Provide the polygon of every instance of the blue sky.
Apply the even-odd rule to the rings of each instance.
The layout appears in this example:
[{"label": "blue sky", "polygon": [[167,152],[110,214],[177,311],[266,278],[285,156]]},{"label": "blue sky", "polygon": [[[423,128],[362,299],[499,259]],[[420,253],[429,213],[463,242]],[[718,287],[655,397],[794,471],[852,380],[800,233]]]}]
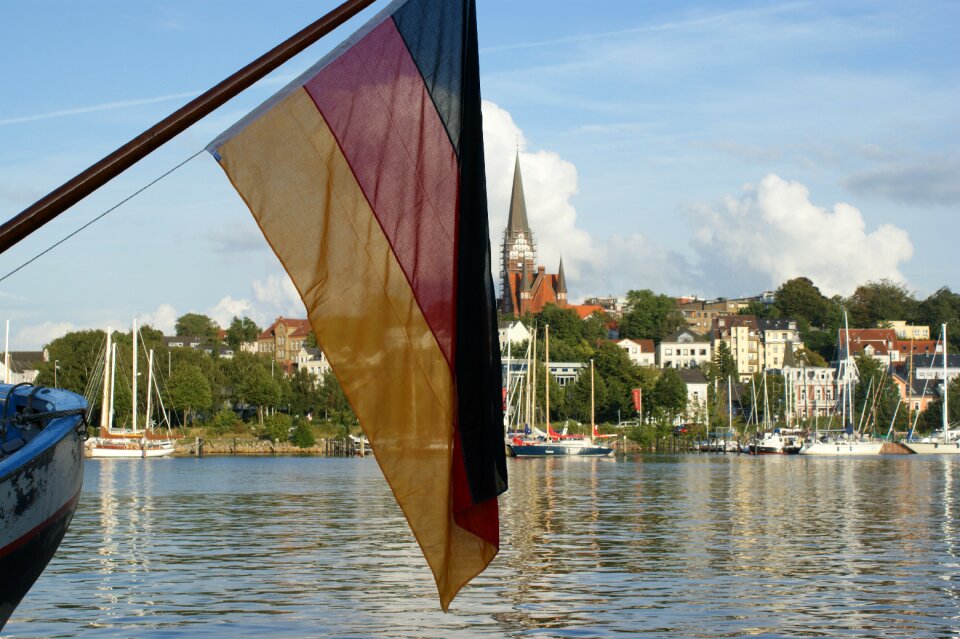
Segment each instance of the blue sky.
[{"label": "blue sky", "polygon": [[[573,299],[646,288],[673,294],[740,295],[771,289],[789,277],[808,275],[828,293],[849,294],[858,283],[882,277],[896,278],[923,297],[943,285],[960,288],[960,266],[952,258],[960,221],[960,37],[960,4],[953,2],[678,2],[531,0],[478,0],[490,214],[495,245],[502,234],[514,154],[519,143],[531,223],[538,238],[541,260],[551,272],[562,255]],[[0,216],[9,217],[331,8],[333,1],[94,1],[7,3],[0,21],[0,55],[5,62],[0,108]],[[0,319],[11,319],[14,348],[35,348],[68,329],[128,325],[133,315],[167,329],[184,312],[204,312],[226,322],[232,314],[248,314],[263,325],[278,315],[304,315],[281,269],[214,160],[203,154],[55,251],[0,283]],[[368,9],[362,17],[294,60],[0,258],[0,276],[186,158],[318,58],[374,11]]]}]

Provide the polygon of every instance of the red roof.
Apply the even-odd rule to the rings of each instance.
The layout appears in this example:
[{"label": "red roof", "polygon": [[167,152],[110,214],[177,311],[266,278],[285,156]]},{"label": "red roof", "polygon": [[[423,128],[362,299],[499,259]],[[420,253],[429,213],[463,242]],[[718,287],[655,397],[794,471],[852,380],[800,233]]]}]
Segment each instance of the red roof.
[{"label": "red roof", "polygon": [[293,319],[280,317],[271,325],[267,328],[258,336],[258,340],[265,340],[272,339],[276,332],[276,328],[279,324],[283,324],[286,328],[288,337],[306,337],[312,329],[308,319]]},{"label": "red roof", "polygon": [[572,305],[568,308],[572,308],[578,315],[582,319],[586,319],[594,313],[597,312],[605,312],[601,306],[597,305]]}]

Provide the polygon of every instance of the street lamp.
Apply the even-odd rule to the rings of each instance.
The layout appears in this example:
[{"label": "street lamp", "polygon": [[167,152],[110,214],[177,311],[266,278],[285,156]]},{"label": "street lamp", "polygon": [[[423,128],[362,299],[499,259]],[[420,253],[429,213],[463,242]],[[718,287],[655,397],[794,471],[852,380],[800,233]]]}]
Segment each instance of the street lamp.
[{"label": "street lamp", "polygon": [[55,360],[54,373],[54,384],[55,388],[58,388],[57,379],[57,372],[59,369],[59,360]]}]

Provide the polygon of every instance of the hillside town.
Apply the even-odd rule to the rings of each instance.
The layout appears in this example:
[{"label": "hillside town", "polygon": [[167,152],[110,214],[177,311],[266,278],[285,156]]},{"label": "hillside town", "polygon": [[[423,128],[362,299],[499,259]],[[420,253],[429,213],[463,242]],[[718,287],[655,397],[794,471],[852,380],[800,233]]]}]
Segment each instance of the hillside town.
[{"label": "hillside town", "polygon": [[[762,414],[787,426],[811,423],[837,414],[842,383],[862,381],[883,388],[882,400],[870,400],[879,417],[906,429],[935,402],[942,402],[943,380],[960,374],[960,355],[949,355],[946,364],[939,326],[960,316],[960,297],[945,287],[921,302],[899,284],[887,281],[865,283],[849,298],[826,298],[809,279],[800,277],[783,283],[778,289],[735,299],[666,296],[649,290],[631,290],[624,296],[588,296],[579,304],[569,302],[562,258],[553,274],[537,261],[537,242],[528,221],[520,162],[517,156],[507,224],[500,249],[499,335],[505,380],[522,383],[530,366],[529,345],[535,342],[544,362],[544,328],[554,322],[549,368],[551,381],[557,388],[550,418],[576,422],[588,421],[580,378],[591,360],[597,360],[603,391],[596,402],[597,419],[617,425],[641,422],[709,427],[720,420],[725,393],[733,395],[728,402],[742,424]],[[189,313],[178,320],[175,335],[155,334],[157,347],[167,352],[168,374],[173,375],[174,352],[191,350],[226,363],[237,357],[255,357],[278,379],[299,376],[317,385],[336,380],[306,318],[278,317],[264,329],[246,317],[236,318],[225,329],[203,314]],[[38,352],[11,351],[0,364],[3,379],[11,383],[79,384],[87,380],[61,372],[73,355],[62,353],[59,339]],[[211,411],[232,400],[227,389],[217,390],[216,374],[210,373]],[[768,405],[762,409],[754,397],[762,386]],[[861,397],[861,411],[868,401]]]}]

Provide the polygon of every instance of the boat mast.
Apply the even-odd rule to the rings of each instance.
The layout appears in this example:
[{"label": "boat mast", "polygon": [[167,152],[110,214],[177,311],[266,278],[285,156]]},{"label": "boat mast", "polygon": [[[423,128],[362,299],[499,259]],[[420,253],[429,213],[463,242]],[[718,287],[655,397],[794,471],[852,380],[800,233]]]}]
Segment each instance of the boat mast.
[{"label": "boat mast", "polygon": [[505,432],[509,431],[511,399],[511,351],[511,342],[508,333],[507,335],[507,355],[506,378],[506,391],[504,396],[506,398],[504,414],[504,424]]},{"label": "boat mast", "polygon": [[531,429],[535,426],[536,420],[536,372],[537,330],[535,327],[533,334],[533,352],[531,356],[530,385],[530,419]]},{"label": "boat mast", "polygon": [[147,386],[146,409],[145,425],[144,428],[145,431],[151,428],[152,401],[153,377],[153,367],[154,353],[153,349],[150,349],[148,359],[148,375]]},{"label": "boat mast", "polygon": [[732,375],[728,377],[728,436],[732,436],[733,432],[732,419]]},{"label": "boat mast", "polygon": [[112,334],[112,328],[108,326],[106,334],[106,339],[104,351],[103,390],[100,425],[101,427],[101,434],[106,434],[106,430],[109,429],[111,393],[112,380],[110,378],[111,350]]},{"label": "boat mast", "polygon": [[132,327],[132,409],[132,432],[137,432],[137,394],[138,386],[137,382],[138,372],[138,356],[137,351],[138,347],[137,332],[137,321],[134,317]]},{"label": "boat mast", "polygon": [[117,353],[117,345],[114,341],[111,346],[110,380],[110,390],[109,413],[108,429],[112,430],[114,426],[114,412],[115,390],[116,361]]},{"label": "boat mast", "polygon": [[946,323],[942,324],[942,336],[943,348],[942,367],[944,379],[943,392],[943,404],[942,425],[944,442],[948,441],[948,395],[947,391],[948,387],[947,380],[947,346]]},{"label": "boat mast", "polygon": [[591,371],[591,402],[590,407],[591,431],[590,440],[592,445],[594,442],[594,435],[596,431],[595,420],[594,386],[594,360],[590,359]]},{"label": "boat mast", "polygon": [[546,430],[548,437],[551,437],[550,412],[550,396],[549,391],[550,387],[549,358],[549,325],[545,323],[545,409],[545,414]]}]

